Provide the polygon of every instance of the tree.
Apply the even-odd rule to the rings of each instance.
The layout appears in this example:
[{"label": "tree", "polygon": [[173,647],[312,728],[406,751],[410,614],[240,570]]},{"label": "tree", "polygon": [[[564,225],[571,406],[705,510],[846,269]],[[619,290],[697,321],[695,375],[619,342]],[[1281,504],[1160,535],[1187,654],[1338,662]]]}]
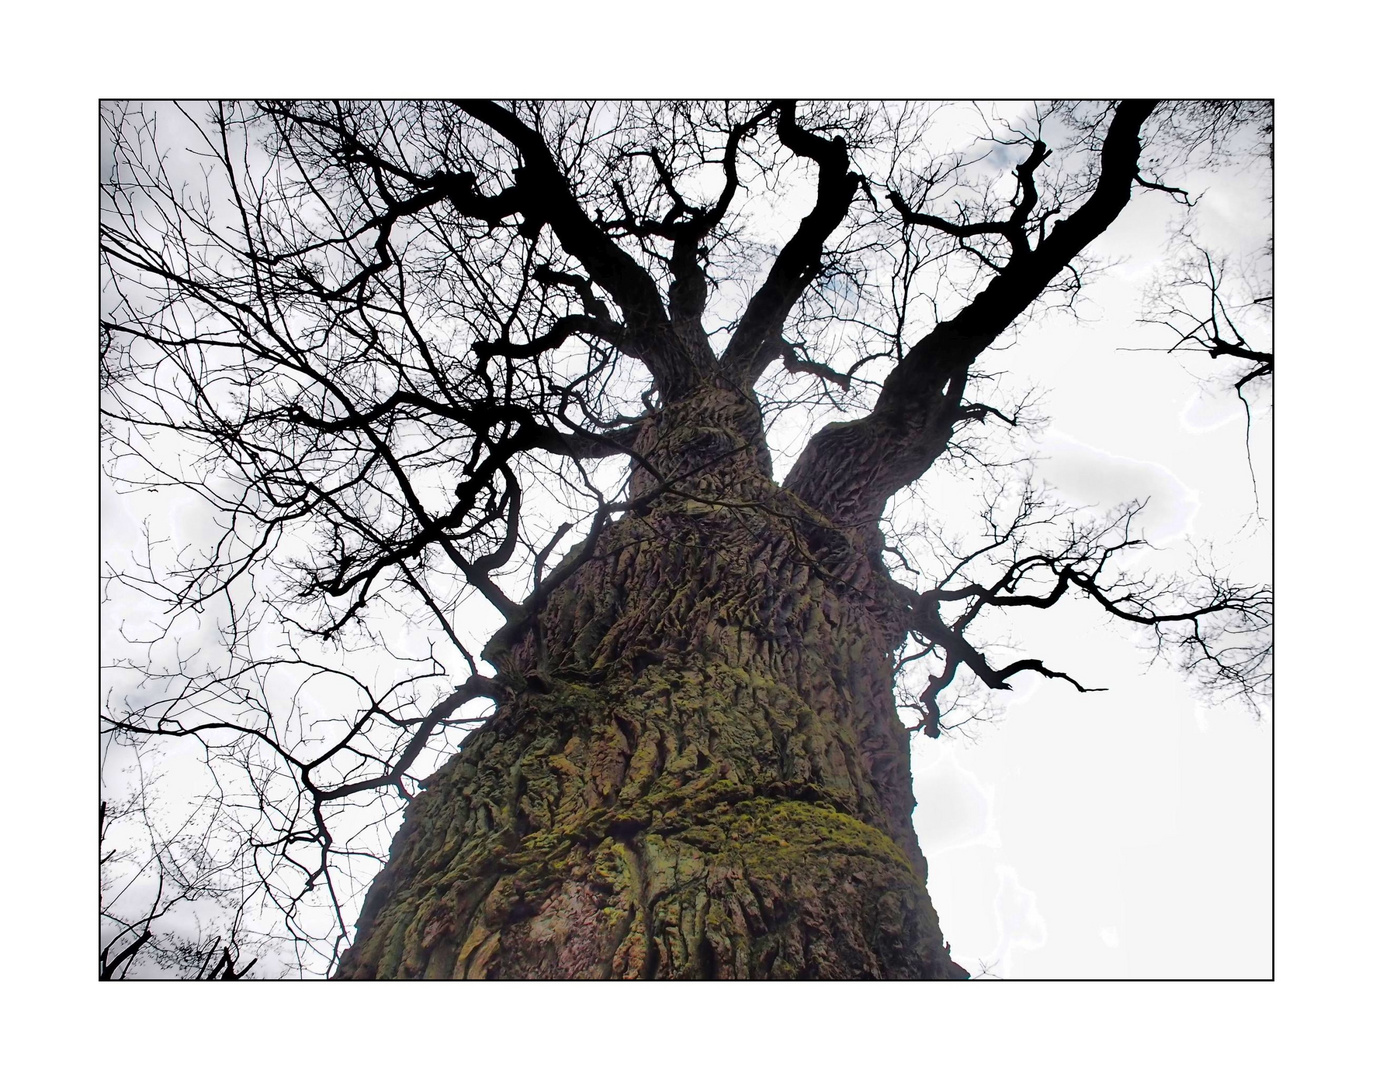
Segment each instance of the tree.
[{"label": "tree", "polygon": [[[1254,403],[1249,395],[1271,389],[1274,366],[1271,323],[1274,303],[1272,276],[1273,243],[1271,230],[1259,250],[1219,254],[1198,238],[1189,222],[1177,233],[1177,255],[1155,282],[1149,294],[1143,321],[1165,327],[1173,340],[1168,352],[1200,352],[1223,365],[1219,372],[1210,372],[1209,379],[1229,387],[1242,403],[1246,422],[1246,447],[1252,434]],[[1194,127],[1215,131],[1205,139],[1213,154],[1224,154],[1227,140],[1224,136],[1238,120],[1253,133],[1247,156],[1273,167],[1273,102],[1198,102],[1186,114]],[[1185,205],[1194,209],[1196,204],[1183,192],[1172,193]],[[1258,504],[1258,484],[1251,455],[1250,469]]]},{"label": "tree", "polygon": [[[124,485],[197,494],[206,508],[195,536],[153,537],[134,565],[109,567],[109,588],[159,607],[158,627],[115,663],[102,725],[111,742],[194,744],[260,911],[270,909],[300,964],[347,977],[954,977],[911,820],[910,736],[956,727],[969,681],[1002,692],[1021,674],[1097,689],[982,635],[988,617],[1044,610],[1074,595],[1143,632],[1208,690],[1254,696],[1267,691],[1271,590],[1232,582],[1208,564],[1182,576],[1148,570],[1137,502],[1098,514],[1073,511],[1037,485],[1018,436],[1035,427],[1034,402],[987,363],[998,342],[1048,306],[1072,307],[1094,268],[1084,253],[1139,192],[1179,193],[1171,172],[1249,122],[1182,103],[1040,104],[1004,120],[977,110],[976,140],[926,106],[823,103],[221,103],[203,110],[111,106],[104,117],[102,380],[108,471]],[[940,467],[983,479],[980,538],[966,545],[897,499]],[[350,935],[351,911],[402,806],[405,816]]]}]

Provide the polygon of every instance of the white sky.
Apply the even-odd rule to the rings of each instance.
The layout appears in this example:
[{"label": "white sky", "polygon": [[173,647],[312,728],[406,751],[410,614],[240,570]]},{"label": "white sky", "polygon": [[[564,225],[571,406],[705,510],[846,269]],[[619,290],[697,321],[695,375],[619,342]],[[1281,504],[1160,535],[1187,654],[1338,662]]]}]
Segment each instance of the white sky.
[{"label": "white sky", "polygon": [[[1083,602],[1012,623],[1028,654],[1109,692],[1082,696],[1066,684],[1019,676],[1004,721],[967,739],[915,740],[916,827],[931,864],[930,888],[955,957],[973,972],[988,968],[1004,978],[1121,977],[1268,977],[1272,970],[1272,729],[1237,706],[1210,709],[1198,702],[1178,675],[1131,644],[1129,632]],[[1151,499],[1142,523],[1151,542],[1184,549],[1189,541],[1214,540],[1219,560],[1238,580],[1270,581],[1271,532],[1253,523],[1254,497],[1245,451],[1243,413],[1237,399],[1203,388],[1174,355],[1120,350],[1169,344],[1165,331],[1138,325],[1139,289],[1160,256],[1174,208],[1166,199],[1136,199],[1091,254],[1125,259],[1091,290],[1080,323],[1062,317],[1028,328],[997,365],[1025,373],[1050,392],[1042,410],[1053,419],[1042,445],[1040,475],[1075,503],[1107,507],[1134,496]],[[1220,196],[1261,230],[1268,210],[1251,176],[1213,180],[1201,210],[1213,235]],[[1253,443],[1263,514],[1271,518],[1271,428],[1267,415],[1256,425]]]},{"label": "white sky", "polygon": [[[369,5],[341,4],[333,22],[273,7],[273,40],[310,40],[309,54],[281,65],[282,47],[265,47],[261,21],[165,5],[122,5],[118,20],[49,23],[48,9],[26,8],[12,27],[31,46],[13,58],[7,150],[37,148],[46,175],[37,201],[31,167],[3,173],[11,207],[91,207],[74,215],[18,214],[3,272],[14,318],[5,353],[13,360],[4,470],[15,514],[3,539],[13,576],[9,601],[16,749],[25,766],[6,788],[24,875],[4,896],[14,935],[8,968],[29,990],[15,1010],[11,1061],[152,1077],[192,1064],[205,1077],[239,1075],[249,1060],[317,1066],[344,1054],[356,1070],[381,1068],[402,1050],[412,1065],[452,1060],[453,1040],[413,1032],[481,1031],[461,1041],[465,1063],[498,1065],[516,1037],[525,1056],[531,1016],[551,1049],[573,1045],[610,1006],[625,1020],[617,1040],[627,1053],[653,1046],[664,993],[711,1010],[711,1046],[742,1067],[821,1074],[866,1064],[971,1067],[976,1074],[1022,1073],[1052,1060],[1056,1074],[1132,1076],[1344,1071],[1359,1021],[1354,1012],[1368,880],[1361,853],[1368,733],[1355,681],[1361,672],[1358,542],[1366,512],[1359,472],[1368,458],[1360,420],[1369,377],[1348,315],[1365,308],[1367,225],[1341,197],[1335,227],[1324,227],[1322,198],[1368,175],[1366,144],[1348,138],[1349,105],[1363,97],[1351,25],[1318,6],[1241,22],[1205,3],[1146,16],[1131,8],[1078,25],[1061,20],[1031,48],[1010,34],[1005,55],[929,47],[912,9],[873,5],[862,28],[835,29],[728,7],[738,30],[722,43],[706,3],[690,23],[673,22],[680,58],[625,45],[630,19],[588,20],[585,7],[544,13],[548,33],[514,69],[495,48],[453,70],[454,39],[504,41],[503,11],[434,12],[434,29],[378,62]],[[94,937],[94,781],[80,765],[90,751],[89,701],[97,698],[93,620],[71,615],[89,610],[96,517],[94,431],[47,405],[57,379],[83,410],[95,408],[87,320],[72,318],[68,282],[93,303],[93,102],[98,93],[301,91],[445,93],[456,83],[473,92],[652,92],[786,91],[844,94],[858,87],[890,96],[1034,90],[1198,94],[1275,93],[1279,96],[1279,280],[1283,345],[1298,356],[1300,376],[1283,380],[1278,529],[1284,678],[1278,728],[1278,983],[982,987],[670,988],[656,991],[532,984],[485,994],[362,986],[315,992],[218,989],[214,1022],[252,1033],[252,1049],[225,1049],[206,1030],[202,1005],[173,983],[123,990],[118,1004],[88,977]],[[976,776],[1004,837],[1015,830],[1014,764],[976,763],[987,742],[956,764]],[[1068,935],[1031,866],[1012,862],[984,843],[966,845],[982,862],[1004,861],[1035,896],[1047,941]],[[405,1030],[338,1036],[340,1013],[394,1008],[404,996]],[[1065,837],[1056,859],[1076,873],[1096,861],[1063,826],[1102,816],[1068,809],[1038,832]],[[1071,803],[1070,768],[1041,763],[1037,777]],[[614,65],[582,62],[604,28],[620,46]],[[1080,935],[1127,948],[1125,927],[1085,921]],[[990,3],[978,25],[1018,26],[1022,6]],[[1228,758],[1218,752],[1176,772],[1204,783]],[[698,1054],[660,1060],[662,1076],[698,1075]],[[925,799],[956,768],[922,758]],[[848,48],[841,62],[795,63],[823,42]],[[820,1023],[792,1038],[800,993]],[[1000,937],[985,918],[972,955],[994,949]],[[958,917],[935,888],[946,932],[955,936]],[[1216,721],[1170,742],[1202,746]],[[351,69],[336,56],[363,47],[369,62]],[[1017,975],[1042,948],[1009,953]],[[725,993],[746,995],[747,1008],[714,1008]],[[261,1016],[290,1014],[300,1025],[260,1025]],[[634,15],[651,33],[668,16]],[[776,34],[765,62],[752,42]],[[999,756],[1014,759],[1008,720]],[[157,70],[125,61],[155,56]],[[300,1030],[332,1032],[322,1043]]]}]

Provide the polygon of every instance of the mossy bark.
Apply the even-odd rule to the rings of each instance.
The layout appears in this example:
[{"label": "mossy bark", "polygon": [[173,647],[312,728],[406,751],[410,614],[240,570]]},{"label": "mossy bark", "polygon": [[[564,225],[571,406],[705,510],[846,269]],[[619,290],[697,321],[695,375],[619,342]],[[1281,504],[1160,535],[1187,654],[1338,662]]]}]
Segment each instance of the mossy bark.
[{"label": "mossy bark", "polygon": [[746,396],[711,387],[666,410],[639,440],[638,509],[612,524],[513,645],[494,658],[513,694],[415,799],[361,914],[356,943],[341,960],[343,978],[794,978],[948,978],[965,974],[950,960],[925,885],[926,867],[913,830],[908,736],[893,701],[893,653],[900,643],[899,603],[871,550],[875,535],[835,528],[772,481],[754,405]]}]

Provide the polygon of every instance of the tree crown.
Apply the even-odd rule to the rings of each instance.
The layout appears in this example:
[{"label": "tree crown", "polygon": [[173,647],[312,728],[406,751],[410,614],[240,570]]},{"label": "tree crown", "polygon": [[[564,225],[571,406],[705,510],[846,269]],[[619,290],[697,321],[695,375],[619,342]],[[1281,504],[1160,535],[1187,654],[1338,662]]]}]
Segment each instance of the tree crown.
[{"label": "tree crown", "polygon": [[[995,690],[1023,671],[1093,689],[1029,656],[997,661],[972,629],[979,614],[1051,606],[1070,592],[1147,631],[1207,688],[1253,696],[1267,688],[1269,590],[1233,584],[1212,567],[1170,578],[1141,566],[1137,503],[1092,518],[1071,513],[1031,480],[1019,434],[1037,423],[1032,395],[987,363],[1000,341],[1048,306],[1072,307],[1100,265],[1087,252],[1137,194],[1190,203],[1182,184],[1263,129],[1264,104],[1052,102],[1021,107],[765,102],[259,102],[193,107],[110,105],[103,121],[101,378],[108,473],[125,486],[193,492],[205,507],[190,541],[171,550],[152,535],[142,557],[109,577],[160,610],[152,637],[117,663],[140,688],[110,700],[105,729],[119,739],[187,738],[205,747],[227,803],[249,798],[259,809],[234,815],[231,845],[293,937],[335,958],[321,925],[339,928],[389,815],[462,734],[470,701],[501,699],[500,645],[528,623],[609,523],[652,497],[731,498],[700,475],[749,452],[823,526],[854,534],[905,597],[907,645],[894,660],[916,728],[932,736],[958,722],[948,705],[968,679]],[[962,548],[891,502],[940,465],[986,476],[979,539]],[[1257,365],[1238,385],[1271,377],[1271,360],[1216,306],[1178,331],[1180,339]],[[731,402],[707,456],[663,455],[661,433],[703,393]],[[1181,286],[1159,290],[1177,329]],[[1191,263],[1180,282],[1220,284]]]}]

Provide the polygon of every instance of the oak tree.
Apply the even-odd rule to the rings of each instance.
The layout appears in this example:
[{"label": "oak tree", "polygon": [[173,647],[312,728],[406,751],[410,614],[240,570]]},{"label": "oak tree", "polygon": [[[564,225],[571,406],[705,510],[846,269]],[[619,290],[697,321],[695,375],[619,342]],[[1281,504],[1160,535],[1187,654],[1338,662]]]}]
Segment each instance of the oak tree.
[{"label": "oak tree", "polygon": [[[1268,690],[1272,592],[1204,566],[1187,576],[1149,570],[1139,504],[1079,513],[1036,484],[1025,454],[1003,452],[1036,423],[1034,400],[1014,388],[1014,330],[1050,307],[1072,307],[1097,268],[1088,251],[1134,198],[1178,198],[1179,174],[1253,121],[1248,110],[1128,100],[1042,103],[1012,112],[896,103],[696,102],[275,102],[106,107],[103,119],[101,372],[106,471],[124,488],[197,495],[200,524],[108,569],[111,603],[154,605],[156,633],[135,633],[112,669],[103,729],[110,744],[186,746],[242,910],[268,911],[302,968],[347,977],[958,977],[926,889],[927,866],[912,826],[911,738],[955,727],[969,684],[1002,693],[1018,674],[1099,689],[1031,655],[1009,655],[982,632],[990,614],[1029,616],[1074,595],[1145,633],[1204,688],[1255,697]],[[898,500],[941,467],[982,478],[981,534],[964,545]],[[1214,317],[1187,334],[1220,351],[1251,348]]]}]

